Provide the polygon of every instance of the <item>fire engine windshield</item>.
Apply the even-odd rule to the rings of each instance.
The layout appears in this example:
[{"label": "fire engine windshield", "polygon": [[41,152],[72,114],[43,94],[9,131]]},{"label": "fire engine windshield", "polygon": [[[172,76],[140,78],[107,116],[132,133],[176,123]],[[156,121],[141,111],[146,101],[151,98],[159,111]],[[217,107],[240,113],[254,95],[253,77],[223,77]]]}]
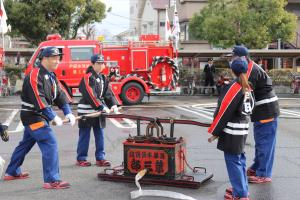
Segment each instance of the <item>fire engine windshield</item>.
[{"label": "fire engine windshield", "polygon": [[90,60],[91,56],[93,55],[93,51],[94,51],[92,47],[77,47],[75,48],[71,48],[71,57],[72,61],[81,61]]}]

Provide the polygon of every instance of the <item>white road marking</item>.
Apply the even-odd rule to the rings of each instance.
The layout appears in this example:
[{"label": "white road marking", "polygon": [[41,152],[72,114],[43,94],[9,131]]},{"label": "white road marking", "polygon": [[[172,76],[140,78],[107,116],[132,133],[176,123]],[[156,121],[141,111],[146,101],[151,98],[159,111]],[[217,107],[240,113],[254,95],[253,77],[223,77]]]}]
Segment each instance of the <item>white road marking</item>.
[{"label": "white road marking", "polygon": [[195,104],[191,106],[194,107],[200,107],[198,106],[203,107],[216,107],[217,105],[217,103],[206,103],[202,104]]},{"label": "white road marking", "polygon": [[132,128],[136,128],[136,123],[133,121],[129,119],[125,118],[122,119],[127,123],[127,124],[132,126]]},{"label": "white road marking", "polygon": [[212,120],[214,119],[210,116],[209,115],[200,113],[189,109],[178,106],[174,106],[174,107],[179,109],[182,110],[193,113],[194,114],[205,118],[211,120]]},{"label": "white road marking", "polygon": [[284,109],[280,109],[282,113],[284,113],[290,115],[296,116],[300,117],[300,112],[298,112],[290,110]]},{"label": "white road marking", "polygon": [[300,119],[300,116],[293,116],[283,115],[278,116],[281,118],[290,119]]},{"label": "white road marking", "polygon": [[209,115],[207,116],[213,116],[214,112],[211,110],[208,111],[198,107],[196,108],[195,109],[202,113],[207,114]]},{"label": "white road marking", "polygon": [[214,113],[215,112],[215,108],[209,108],[199,107],[195,107],[196,109],[200,109],[206,111]]},{"label": "white road marking", "polygon": [[9,116],[3,124],[9,126],[15,116],[19,111],[19,109],[13,109],[13,110]]},{"label": "white road marking", "polygon": [[126,129],[132,128],[136,128],[136,125],[132,120],[123,118],[123,122],[124,121],[128,123],[125,123],[131,126],[123,126],[123,124],[122,124],[115,119],[111,118],[109,119],[116,127]]},{"label": "white road marking", "polygon": [[0,108],[0,110],[12,111],[15,110],[20,110],[20,109],[6,108]]},{"label": "white road marking", "polygon": [[20,121],[18,125],[14,131],[9,131],[9,133],[16,133],[23,132],[24,131],[24,127],[21,121]]}]

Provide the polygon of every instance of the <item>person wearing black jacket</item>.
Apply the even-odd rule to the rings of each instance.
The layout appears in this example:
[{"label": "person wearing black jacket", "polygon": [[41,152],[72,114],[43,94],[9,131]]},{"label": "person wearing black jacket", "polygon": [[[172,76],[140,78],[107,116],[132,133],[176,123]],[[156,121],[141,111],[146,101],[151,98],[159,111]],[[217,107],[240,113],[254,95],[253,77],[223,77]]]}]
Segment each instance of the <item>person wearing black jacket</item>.
[{"label": "person wearing black jacket", "polygon": [[[102,111],[106,113],[110,113],[112,111],[118,113],[117,101],[112,92],[107,77],[101,73],[105,69],[104,56],[102,55],[96,54],[91,57],[91,61],[92,65],[88,67],[86,73],[82,79],[79,86],[79,90],[82,95],[78,105],[78,115],[83,115],[99,111]],[[79,138],[77,148],[77,160],[76,165],[83,167],[91,166],[91,162],[87,161],[91,128],[93,128],[94,133],[96,150],[95,154],[96,160],[96,165],[101,167],[104,166],[109,166],[111,165],[109,161],[105,159],[104,144],[104,130],[106,123],[105,117],[101,116],[96,118],[90,118],[80,119],[78,124],[79,128]]]},{"label": "person wearing black jacket", "polygon": [[21,96],[22,103],[21,120],[25,128],[23,138],[12,154],[11,160],[7,168],[4,178],[5,181],[9,181],[19,179],[24,179],[29,177],[29,173],[21,171],[21,166],[27,154],[37,142],[42,154],[42,159],[44,183],[43,187],[46,189],[60,189],[69,188],[70,184],[67,182],[61,181],[59,170],[59,164],[57,140],[54,132],[50,126],[50,122],[53,121],[59,126],[63,124],[62,120],[51,107],[55,103],[61,110],[62,108],[64,114],[69,121],[71,125],[75,125],[75,117],[72,113],[69,104],[72,100],[67,93],[56,77],[54,73],[60,61],[62,55],[56,47],[47,47],[42,52],[40,65],[32,70],[28,76],[24,80]]},{"label": "person wearing black jacket", "polygon": [[209,59],[208,60],[208,64],[206,64],[204,68],[205,78],[205,86],[209,86],[212,87],[212,93],[214,93],[214,87],[215,83],[214,80],[215,68],[213,64],[213,59],[211,58]]},{"label": "person wearing black jacket", "polygon": [[[247,63],[241,59],[237,59],[231,64],[231,68],[237,78],[224,87],[219,97],[217,108],[214,115],[214,119],[212,124],[208,130],[213,136],[212,138],[218,138],[217,148],[224,152],[224,156],[227,169],[232,188],[227,188],[224,198],[227,199],[238,199],[249,200],[248,183],[246,173],[246,159],[244,149],[246,140],[248,133],[250,119],[249,116],[254,106],[254,99],[251,93],[251,88],[248,82],[248,78],[247,74],[248,68]],[[213,141],[210,137],[209,142]]]},{"label": "person wearing black jacket", "polygon": [[278,117],[280,113],[278,99],[273,88],[271,79],[266,72],[249,58],[249,53],[247,48],[242,46],[236,46],[233,50],[233,60],[236,58],[242,58],[246,60],[248,64],[253,66],[251,72],[249,76],[249,80],[253,87],[255,99],[255,107],[251,116],[251,120],[254,124],[253,125],[254,129],[255,151],[255,156],[253,164],[248,168],[247,173],[248,178],[250,183],[256,183],[258,184],[271,182],[272,172],[274,160],[275,152],[276,139],[277,125]]}]

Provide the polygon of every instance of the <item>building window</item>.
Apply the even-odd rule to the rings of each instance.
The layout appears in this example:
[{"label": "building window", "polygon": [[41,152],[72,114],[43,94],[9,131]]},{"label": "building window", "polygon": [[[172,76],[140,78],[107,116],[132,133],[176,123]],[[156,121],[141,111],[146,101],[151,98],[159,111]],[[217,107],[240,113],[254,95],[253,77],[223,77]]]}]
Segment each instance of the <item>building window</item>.
[{"label": "building window", "polygon": [[296,61],[296,66],[300,66],[300,59],[299,57]]},{"label": "building window", "polygon": [[171,8],[172,7],[175,5],[176,1],[177,0],[169,0],[169,4]]},{"label": "building window", "polygon": [[160,27],[164,27],[165,26],[165,22],[160,22]]}]

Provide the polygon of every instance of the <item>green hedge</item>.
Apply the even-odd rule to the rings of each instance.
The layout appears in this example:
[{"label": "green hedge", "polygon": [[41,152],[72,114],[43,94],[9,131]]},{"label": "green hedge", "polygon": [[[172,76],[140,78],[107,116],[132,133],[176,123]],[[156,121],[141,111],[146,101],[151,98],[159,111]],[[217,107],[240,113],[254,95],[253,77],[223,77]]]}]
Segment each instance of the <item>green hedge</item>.
[{"label": "green hedge", "polygon": [[273,82],[273,85],[277,85],[290,86],[293,79],[294,75],[300,75],[300,74],[296,72],[292,69],[272,69],[267,72],[268,74],[271,78]]},{"label": "green hedge", "polygon": [[[290,86],[294,76],[296,75],[300,75],[300,73],[296,72],[292,69],[272,69],[274,70],[269,70],[267,73],[271,78],[273,82],[273,86],[274,85],[280,86],[278,85],[286,86]],[[196,84],[198,85],[203,84],[204,80],[204,76],[203,69],[201,71],[199,68],[195,68],[193,71],[189,68],[184,68],[180,70],[180,74],[179,83],[181,85],[186,85],[189,80],[190,82],[191,78],[195,78]],[[217,81],[218,78],[222,75],[231,79],[235,78],[234,77],[234,74],[232,72],[230,68],[216,68],[215,80]]]},{"label": "green hedge", "polygon": [[5,71],[9,78],[10,82],[11,85],[14,86],[16,82],[16,80],[21,79],[21,75],[24,70],[25,70],[25,66],[22,66],[18,65],[20,66],[10,65],[6,65],[4,68]]}]

